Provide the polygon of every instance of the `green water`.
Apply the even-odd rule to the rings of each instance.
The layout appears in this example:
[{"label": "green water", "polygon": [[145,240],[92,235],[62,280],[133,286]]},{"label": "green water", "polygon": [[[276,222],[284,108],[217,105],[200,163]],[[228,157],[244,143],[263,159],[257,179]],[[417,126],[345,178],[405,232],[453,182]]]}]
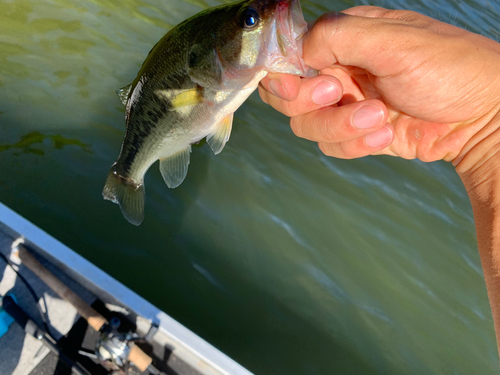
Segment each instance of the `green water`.
[{"label": "green water", "polygon": [[[124,130],[124,110],[114,91],[132,81],[149,50],[170,27],[204,8],[220,4],[222,0],[198,1],[124,0],[120,1],[0,0],[0,200],[131,288],[256,374],[497,374],[498,365],[494,331],[476,245],[473,219],[467,196],[452,167],[445,163],[427,164],[382,156],[349,161],[337,160],[323,156],[314,144],[294,137],[284,116],[274,112],[254,94],[236,113],[231,139],[222,153],[215,157],[207,145],[194,148],[187,180],[177,189],[167,189],[155,164],[146,176],[146,217],[141,227],[134,227],[124,220],[117,206],[102,200],[101,191],[108,169],[118,155]],[[403,0],[382,2],[377,5],[418,10],[496,39],[500,4],[490,0],[469,2]],[[340,10],[363,2],[317,0],[301,2],[308,21],[329,10]]]}]

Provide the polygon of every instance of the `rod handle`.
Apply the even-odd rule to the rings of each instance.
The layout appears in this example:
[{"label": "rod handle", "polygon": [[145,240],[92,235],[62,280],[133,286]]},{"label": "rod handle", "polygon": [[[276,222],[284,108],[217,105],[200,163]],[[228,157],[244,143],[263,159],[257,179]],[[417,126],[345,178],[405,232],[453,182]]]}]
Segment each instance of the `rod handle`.
[{"label": "rod handle", "polygon": [[146,370],[152,362],[152,358],[143,351],[138,346],[134,344],[131,348],[128,358],[132,363],[134,363],[137,368],[142,372],[146,371]]},{"label": "rod handle", "polygon": [[48,270],[23,246],[19,244],[18,249],[18,255],[24,265],[29,269],[57,294],[62,298],[74,306],[80,315],[85,319],[91,327],[97,331],[99,331],[103,325],[107,323],[107,320],[99,313],[84,301],[74,292],[65,285]]}]

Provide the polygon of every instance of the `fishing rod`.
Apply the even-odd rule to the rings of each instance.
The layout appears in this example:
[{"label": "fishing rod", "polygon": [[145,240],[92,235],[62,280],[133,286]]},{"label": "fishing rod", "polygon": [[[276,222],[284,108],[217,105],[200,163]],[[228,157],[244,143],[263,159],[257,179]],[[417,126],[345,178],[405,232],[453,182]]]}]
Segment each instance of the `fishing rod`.
[{"label": "fishing rod", "polygon": [[123,334],[118,332],[116,323],[112,324],[103,316],[84,301],[73,291],[64,284],[35,258],[25,246],[19,244],[13,253],[17,255],[24,265],[29,269],[57,294],[76,308],[79,315],[83,317],[94,330],[101,333],[101,337],[96,347],[95,356],[103,362],[110,363],[119,369],[124,369],[128,366],[129,362],[133,363],[141,372],[148,371],[153,374],[158,374],[159,372],[152,364],[152,358],[141,350],[134,342],[135,335],[128,333]]},{"label": "fishing rod", "polygon": [[83,367],[79,363],[72,360],[64,354],[55,340],[35,323],[27,313],[19,307],[12,296],[6,295],[0,299],[0,308],[3,308],[23,329],[26,333],[39,340],[51,351],[56,354],[61,361],[71,369],[72,373],[78,375],[90,375],[92,374]]}]

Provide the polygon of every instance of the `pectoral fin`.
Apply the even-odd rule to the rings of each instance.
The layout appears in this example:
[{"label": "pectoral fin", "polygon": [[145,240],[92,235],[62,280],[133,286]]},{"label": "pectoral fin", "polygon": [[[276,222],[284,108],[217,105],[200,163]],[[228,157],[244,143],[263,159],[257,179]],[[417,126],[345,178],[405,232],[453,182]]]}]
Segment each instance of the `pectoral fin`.
[{"label": "pectoral fin", "polygon": [[207,136],[207,141],[214,153],[216,155],[220,153],[229,139],[231,131],[234,114],[232,113],[224,118]]},{"label": "pectoral fin", "polygon": [[120,99],[123,105],[126,106],[128,99],[132,86],[132,84],[130,84],[126,86],[117,90],[116,91],[116,92]]},{"label": "pectoral fin", "polygon": [[203,102],[202,87],[197,87],[192,89],[183,89],[161,90],[156,90],[155,93],[157,96],[168,101],[169,103],[168,110],[173,111],[186,106],[193,105]]},{"label": "pectoral fin", "polygon": [[165,182],[169,188],[174,188],[180,185],[186,177],[190,160],[191,146],[188,146],[183,150],[171,156],[164,158],[160,158],[160,171]]},{"label": "pectoral fin", "polygon": [[220,86],[222,82],[222,67],[219,61],[215,48],[213,49],[207,48],[207,46],[203,44],[194,44],[191,48],[188,54],[187,71],[192,81],[197,83],[203,87],[210,87],[214,88]]}]

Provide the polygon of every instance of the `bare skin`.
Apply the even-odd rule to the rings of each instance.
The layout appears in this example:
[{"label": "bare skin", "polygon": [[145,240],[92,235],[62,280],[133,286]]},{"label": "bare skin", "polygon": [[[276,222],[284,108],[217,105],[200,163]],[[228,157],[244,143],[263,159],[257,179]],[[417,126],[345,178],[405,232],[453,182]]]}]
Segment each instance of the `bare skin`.
[{"label": "bare skin", "polygon": [[500,44],[487,38],[410,11],[395,11],[369,6],[350,8],[342,13],[327,13],[318,19],[304,38],[304,62],[322,73],[316,78],[299,78],[291,75],[271,74],[262,81],[259,90],[262,99],[279,111],[291,117],[291,128],[297,136],[317,142],[322,152],[327,155],[345,159],[382,154],[426,161],[446,160],[453,163],[468,192],[474,212],[479,249],[498,342],[500,337],[500,211],[500,165]]}]

